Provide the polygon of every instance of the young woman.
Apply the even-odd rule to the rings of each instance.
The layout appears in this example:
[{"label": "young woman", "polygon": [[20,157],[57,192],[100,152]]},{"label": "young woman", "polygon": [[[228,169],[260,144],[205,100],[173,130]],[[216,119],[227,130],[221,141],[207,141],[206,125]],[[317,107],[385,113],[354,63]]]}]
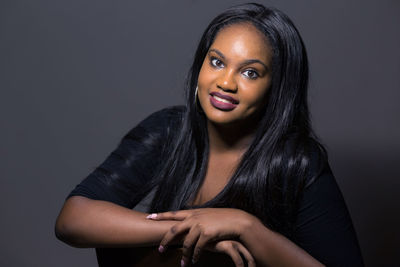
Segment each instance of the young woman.
[{"label": "young woman", "polygon": [[[187,81],[185,106],[167,108],[153,114],[136,126],[124,137],[116,150],[69,195],[56,223],[56,234],[62,241],[77,247],[96,247],[100,265],[119,266],[133,264],[121,256],[128,250],[106,248],[121,247],[132,248],[158,245],[158,253],[166,255],[172,251],[179,252],[181,266],[209,264],[217,266],[217,259],[210,258],[205,251],[213,251],[228,255],[237,267],[246,264],[250,266],[363,266],[356,236],[345,203],[327,162],[326,152],[316,140],[310,125],[307,98],[308,66],[306,51],[298,32],[288,17],[276,9],[270,9],[258,4],[246,4],[229,9],[215,18],[206,29],[199,44]],[[147,214],[132,209],[153,189],[154,195]]]}]

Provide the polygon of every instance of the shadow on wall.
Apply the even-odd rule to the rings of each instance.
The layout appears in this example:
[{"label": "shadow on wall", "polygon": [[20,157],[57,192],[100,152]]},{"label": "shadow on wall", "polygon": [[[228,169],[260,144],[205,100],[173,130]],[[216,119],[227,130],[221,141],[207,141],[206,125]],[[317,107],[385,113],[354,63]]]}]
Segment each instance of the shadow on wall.
[{"label": "shadow on wall", "polygon": [[400,222],[400,153],[393,151],[375,151],[371,150],[366,153],[352,152],[341,150],[330,153],[330,161],[349,208],[358,236],[366,266],[398,266],[398,255],[400,255],[400,232],[399,228]]}]

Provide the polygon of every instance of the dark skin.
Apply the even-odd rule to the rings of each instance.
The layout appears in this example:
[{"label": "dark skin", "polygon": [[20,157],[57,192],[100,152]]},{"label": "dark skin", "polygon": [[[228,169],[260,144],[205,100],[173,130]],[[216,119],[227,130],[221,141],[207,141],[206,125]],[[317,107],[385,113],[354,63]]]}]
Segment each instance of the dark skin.
[{"label": "dark skin", "polygon": [[[56,232],[61,240],[77,247],[114,247],[118,246],[133,247],[154,246],[161,244],[159,249],[163,254],[168,253],[176,265],[176,257],[181,258],[181,265],[188,265],[193,261],[200,261],[208,257],[202,252],[206,250],[227,254],[236,266],[244,266],[242,255],[249,266],[323,266],[318,261],[285,237],[266,228],[260,220],[247,212],[241,210],[225,208],[205,208],[155,214],[150,215],[124,208],[108,202],[92,200],[82,197],[71,197],[66,202],[57,220]],[[205,59],[198,78],[198,99],[208,120],[209,147],[210,151],[206,176],[192,203],[196,205],[203,204],[217,195],[226,185],[252,140],[256,129],[260,110],[265,106],[267,93],[271,80],[271,50],[267,39],[252,25],[245,23],[226,26],[218,33]],[[237,99],[237,105],[229,111],[214,107],[210,98],[214,91]],[[184,244],[180,253],[171,252],[172,244]],[[156,260],[161,263],[158,257],[144,259]],[[223,100],[215,98],[214,102]]]},{"label": "dark skin", "polygon": [[[200,204],[213,198],[224,186],[229,180],[241,157],[248,147],[254,135],[254,130],[257,126],[259,113],[265,105],[267,93],[271,80],[271,63],[272,53],[267,40],[255,27],[249,24],[235,24],[222,29],[218,34],[205,59],[198,78],[198,95],[201,106],[208,120],[208,128],[210,152],[207,174],[195,200],[195,204]],[[254,216],[241,210],[233,209],[212,208],[163,213],[151,216],[153,220],[176,220],[181,222],[176,225],[166,234],[161,242],[161,247],[165,247],[179,235],[185,234],[182,260],[185,265],[193,260],[197,261],[205,247],[209,244],[219,240],[238,240],[253,257],[258,266],[321,266],[321,264],[299,247],[284,237],[268,229]],[[231,97],[239,104],[233,109],[227,110],[214,105],[210,99],[214,92]]]}]

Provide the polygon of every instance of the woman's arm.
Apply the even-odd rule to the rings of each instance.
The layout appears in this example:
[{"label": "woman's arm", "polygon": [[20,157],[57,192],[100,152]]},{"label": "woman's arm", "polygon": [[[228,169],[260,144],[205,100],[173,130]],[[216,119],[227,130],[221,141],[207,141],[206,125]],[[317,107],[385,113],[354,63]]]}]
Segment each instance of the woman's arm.
[{"label": "woman's arm", "polygon": [[[342,194],[328,165],[327,164],[326,168],[312,184],[305,189],[300,203],[295,226],[294,239],[299,248],[304,252],[305,251],[324,264],[328,266],[364,266],[363,260],[355,231]],[[284,250],[281,250],[286,242],[282,242],[286,238],[272,231],[265,231],[264,226],[256,221],[252,221],[248,227],[253,231],[246,231],[242,238],[244,243],[252,253],[256,254],[259,249],[256,240],[266,238],[277,245],[264,250],[266,256],[270,251],[277,255],[281,254],[281,259],[289,260],[289,257],[284,257]],[[292,255],[296,258],[296,252]],[[265,245],[269,245],[268,241]],[[297,251],[293,248],[293,252]]]},{"label": "woman's arm", "polygon": [[75,246],[82,247],[149,245],[159,242],[163,234],[172,226],[171,222],[166,222],[155,224],[145,220],[146,214],[131,210],[150,192],[152,183],[158,169],[161,165],[162,145],[165,140],[169,127],[174,128],[183,111],[182,107],[170,107],[152,114],[130,130],[122,139],[116,149],[91,173],[71,192],[57,220],[56,227],[56,235],[61,240]]},{"label": "woman's arm", "polygon": [[185,231],[189,233],[185,239],[188,249],[184,250],[183,256],[189,260],[192,255],[195,259],[207,242],[223,239],[232,239],[237,238],[249,251],[255,259],[258,265],[277,266],[311,266],[320,265],[319,261],[328,266],[364,266],[357,239],[346,205],[338,186],[329,168],[327,168],[310,186],[305,189],[302,200],[300,202],[294,236],[295,243],[283,236],[266,228],[257,218],[243,211],[235,209],[202,209],[187,211],[160,213],[152,219],[159,220],[177,220],[182,222],[173,226],[161,242],[163,246],[174,239],[175,235]]},{"label": "woman's arm", "polygon": [[172,221],[154,221],[146,220],[147,214],[129,209],[106,201],[94,200],[79,196],[73,196],[66,201],[57,219],[55,228],[56,236],[62,241],[75,247],[116,247],[149,246],[158,244],[164,235],[176,222]]},{"label": "woman's arm", "polygon": [[183,241],[183,261],[187,263],[192,260],[197,261],[200,257],[201,251],[211,243],[221,240],[239,240],[249,252],[255,260],[258,266],[324,266],[306,252],[291,241],[283,236],[270,230],[266,227],[254,216],[242,210],[225,208],[207,208],[201,209],[162,213],[151,216],[150,219],[159,221],[166,220],[177,220],[181,222],[176,224],[166,233],[160,245],[164,251],[172,241],[177,237],[185,233],[186,235]]},{"label": "woman's arm", "polygon": [[[61,241],[76,247],[141,247],[158,245],[166,233],[178,222],[169,220],[155,221],[146,219],[148,214],[128,209],[106,201],[94,200],[79,196],[73,196],[66,201],[57,220],[55,229],[56,235]],[[250,267],[253,266],[253,258],[246,248],[237,242],[224,240],[216,243],[207,249],[229,255],[236,266],[243,266],[243,261],[239,254],[242,254]],[[175,257],[172,253],[172,262]],[[176,241],[181,244],[181,240]],[[156,262],[160,260],[156,257]]]},{"label": "woman's arm", "polygon": [[282,235],[271,230],[264,226],[255,216],[253,219],[249,218],[241,227],[239,239],[250,252],[256,260],[257,264],[263,266],[324,266],[305,251],[294,243]]}]

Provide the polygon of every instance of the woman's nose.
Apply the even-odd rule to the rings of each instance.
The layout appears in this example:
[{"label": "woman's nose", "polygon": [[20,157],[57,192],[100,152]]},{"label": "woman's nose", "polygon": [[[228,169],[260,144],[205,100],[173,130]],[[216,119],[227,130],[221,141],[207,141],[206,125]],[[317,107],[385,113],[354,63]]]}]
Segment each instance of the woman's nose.
[{"label": "woman's nose", "polygon": [[236,92],[237,90],[237,84],[235,79],[234,70],[230,69],[225,69],[227,70],[222,71],[219,76],[217,82],[217,87],[225,91],[229,91]]}]

